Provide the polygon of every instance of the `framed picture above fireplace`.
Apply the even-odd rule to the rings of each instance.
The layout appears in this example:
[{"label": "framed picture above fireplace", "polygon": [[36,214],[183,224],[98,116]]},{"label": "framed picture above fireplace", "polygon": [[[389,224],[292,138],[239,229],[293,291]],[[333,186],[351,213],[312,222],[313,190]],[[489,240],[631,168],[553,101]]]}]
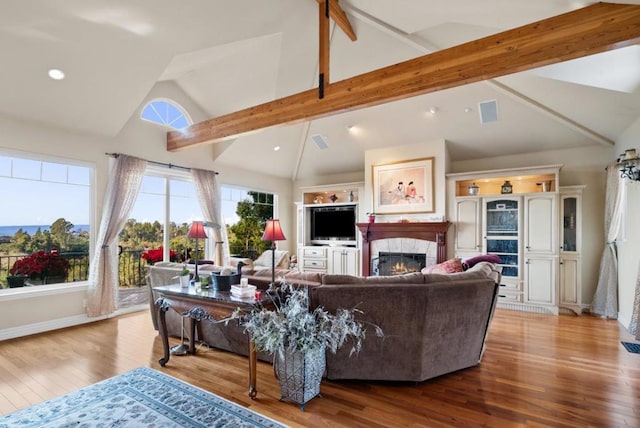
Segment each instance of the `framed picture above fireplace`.
[{"label": "framed picture above fireplace", "polygon": [[435,211],[434,206],[434,157],[429,157],[376,165],[372,165],[373,185],[373,195],[374,213],[380,214],[431,213]]}]

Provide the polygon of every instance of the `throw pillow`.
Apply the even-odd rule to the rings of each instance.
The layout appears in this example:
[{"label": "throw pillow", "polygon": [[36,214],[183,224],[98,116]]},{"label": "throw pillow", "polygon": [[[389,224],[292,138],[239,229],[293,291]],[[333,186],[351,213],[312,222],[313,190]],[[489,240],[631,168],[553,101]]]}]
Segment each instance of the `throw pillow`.
[{"label": "throw pillow", "polygon": [[421,270],[421,273],[426,274],[434,273],[443,274],[447,274],[464,271],[462,264],[461,258],[454,258],[445,261],[439,264],[434,265],[426,267]]},{"label": "throw pillow", "polygon": [[485,255],[480,255],[467,259],[463,263],[463,265],[466,266],[465,270],[472,267],[476,264],[480,262],[485,261],[496,264],[501,263],[501,260],[499,256],[491,254],[483,254]]}]

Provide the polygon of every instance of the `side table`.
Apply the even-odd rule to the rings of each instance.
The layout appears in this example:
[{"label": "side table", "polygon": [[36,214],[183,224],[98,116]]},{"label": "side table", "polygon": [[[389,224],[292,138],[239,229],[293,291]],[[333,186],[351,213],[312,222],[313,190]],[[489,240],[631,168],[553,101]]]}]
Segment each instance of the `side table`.
[{"label": "side table", "polygon": [[[181,315],[190,318],[189,354],[195,354],[195,336],[196,326],[203,321],[223,322],[227,320],[238,307],[242,311],[248,313],[257,307],[272,308],[273,304],[265,292],[258,301],[254,297],[242,298],[237,298],[227,291],[218,291],[211,289],[196,291],[194,287],[182,288],[179,284],[155,287],[153,291],[158,297],[155,302],[159,317],[160,325],[159,330],[163,344],[164,356],[158,360],[163,367],[168,363],[170,356],[168,337],[166,323],[166,313],[170,307]],[[256,380],[256,371],[257,357],[254,345],[249,334],[247,335],[249,368],[249,396],[253,399],[257,397]]]}]

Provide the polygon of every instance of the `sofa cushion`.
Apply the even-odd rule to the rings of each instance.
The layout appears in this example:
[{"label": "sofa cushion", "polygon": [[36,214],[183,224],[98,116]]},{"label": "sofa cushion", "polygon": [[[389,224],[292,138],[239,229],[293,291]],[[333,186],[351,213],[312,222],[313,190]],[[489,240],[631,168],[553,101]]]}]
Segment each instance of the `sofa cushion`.
[{"label": "sofa cushion", "polygon": [[326,274],[322,276],[322,284],[328,285],[345,284],[360,284],[364,285],[379,284],[424,284],[424,275],[417,272],[402,275],[388,276],[374,276],[364,277],[348,275],[332,274]]},{"label": "sofa cushion", "polygon": [[454,258],[445,261],[441,263],[423,268],[421,272],[424,274],[436,273],[439,274],[448,274],[458,272],[463,272],[464,270],[461,259],[459,258]]},{"label": "sofa cushion", "polygon": [[499,256],[492,254],[483,254],[464,260],[463,265],[466,269],[470,268],[474,266],[478,263],[484,261],[497,264],[497,263],[501,263],[501,259]]},{"label": "sofa cushion", "polygon": [[476,279],[484,279],[488,278],[492,279],[495,283],[499,283],[501,279],[501,270],[493,264],[488,262],[481,262],[474,265],[474,267],[462,272],[456,272],[449,274],[434,273],[428,274],[424,274],[425,283],[448,282],[458,282],[463,280]]}]

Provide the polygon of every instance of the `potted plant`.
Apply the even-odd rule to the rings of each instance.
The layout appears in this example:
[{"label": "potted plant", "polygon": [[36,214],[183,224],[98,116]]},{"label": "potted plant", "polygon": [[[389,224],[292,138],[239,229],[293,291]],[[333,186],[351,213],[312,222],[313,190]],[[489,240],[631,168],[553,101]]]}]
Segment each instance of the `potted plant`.
[{"label": "potted plant", "polygon": [[186,288],[188,287],[191,276],[191,274],[189,270],[186,266],[186,264],[183,264],[183,267],[178,277],[179,279],[180,284],[182,288]]},{"label": "potted plant", "polygon": [[10,275],[23,275],[27,277],[32,284],[45,284],[59,282],[65,282],[67,278],[70,267],[69,261],[65,258],[60,256],[57,250],[53,250],[50,252],[39,250],[21,259],[17,260],[9,271]]},{"label": "potted plant", "polygon": [[9,288],[13,288],[22,287],[25,285],[25,281],[28,279],[28,275],[18,274],[16,275],[8,275],[6,278]]},{"label": "potted plant", "polygon": [[[325,368],[325,353],[327,349],[334,353],[350,340],[352,344],[351,354],[359,352],[365,335],[365,329],[362,322],[355,319],[353,314],[361,312],[357,309],[339,309],[336,314],[330,314],[321,307],[309,310],[308,290],[304,287],[296,288],[289,284],[284,284],[276,294],[272,294],[275,310],[258,308],[241,318],[241,324],[249,334],[257,351],[273,354],[274,370],[281,385],[281,400],[285,399],[298,403],[304,411],[305,404],[319,393],[320,384]],[[381,336],[383,331],[375,325],[376,335]]]},{"label": "potted plant", "polygon": [[[147,261],[148,264],[152,265],[158,262],[163,261],[163,256],[164,250],[162,246],[158,247],[160,248],[155,249],[151,249],[145,248],[141,256],[142,259]],[[170,250],[169,255],[171,261],[175,261],[177,257],[177,254],[175,250]]]}]

